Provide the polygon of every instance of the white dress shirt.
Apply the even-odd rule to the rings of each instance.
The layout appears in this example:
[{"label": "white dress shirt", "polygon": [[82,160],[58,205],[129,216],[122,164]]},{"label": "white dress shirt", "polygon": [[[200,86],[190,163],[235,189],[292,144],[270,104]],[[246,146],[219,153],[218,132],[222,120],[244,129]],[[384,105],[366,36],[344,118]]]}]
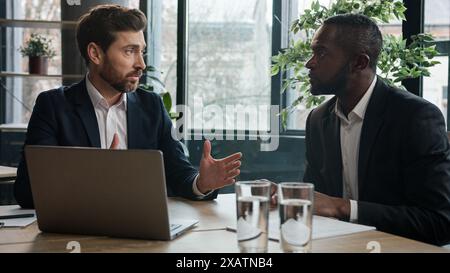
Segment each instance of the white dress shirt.
[{"label": "white dress shirt", "polygon": [[355,222],[357,221],[357,208],[358,192],[358,165],[360,141],[361,131],[367,106],[374,89],[376,83],[377,77],[375,76],[370,86],[353,110],[346,117],[343,113],[338,100],[337,101],[335,109],[335,113],[340,120],[340,139],[342,163],[343,198],[350,199],[350,221]]},{"label": "white dress shirt", "polygon": [[101,146],[104,149],[108,149],[111,145],[115,133],[118,133],[119,143],[118,149],[127,149],[127,98],[125,93],[121,95],[119,101],[115,105],[109,106],[107,101],[95,87],[90,80],[88,74],[86,77],[86,85],[88,93],[94,108],[97,120],[99,131]]},{"label": "white dress shirt", "polygon": [[[119,144],[118,149],[127,149],[127,97],[125,93],[123,93],[119,101],[115,105],[109,106],[106,99],[101,94],[92,83],[89,78],[89,74],[86,75],[86,85],[89,96],[94,107],[95,112],[99,129],[100,140],[102,149],[108,149],[111,145],[115,133],[117,133],[119,138]],[[197,185],[198,175],[197,175],[192,186],[194,194],[199,198],[202,198],[213,191],[209,192],[205,195],[199,191]]]}]

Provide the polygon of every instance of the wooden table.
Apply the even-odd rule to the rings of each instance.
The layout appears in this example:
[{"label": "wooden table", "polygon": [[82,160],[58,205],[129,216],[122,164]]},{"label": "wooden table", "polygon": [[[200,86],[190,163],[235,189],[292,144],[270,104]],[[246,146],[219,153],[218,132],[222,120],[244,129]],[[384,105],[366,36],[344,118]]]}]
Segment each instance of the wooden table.
[{"label": "wooden table", "polygon": [[[201,220],[196,227],[180,237],[172,241],[154,241],[112,238],[99,236],[91,236],[44,233],[40,232],[36,223],[22,229],[14,229],[6,228],[0,229],[0,252],[70,252],[65,248],[70,241],[80,242],[81,252],[184,252],[233,253],[238,252],[236,240],[236,234],[225,230],[226,226],[233,225],[235,221],[235,194],[222,194],[215,201],[197,202],[174,198],[170,198],[169,204],[171,217],[195,218]],[[313,240],[312,252],[370,252],[366,248],[368,242],[373,241],[379,242],[382,252],[450,252],[446,249],[377,231],[368,231],[349,235]],[[268,252],[280,252],[279,242],[269,241]]]}]

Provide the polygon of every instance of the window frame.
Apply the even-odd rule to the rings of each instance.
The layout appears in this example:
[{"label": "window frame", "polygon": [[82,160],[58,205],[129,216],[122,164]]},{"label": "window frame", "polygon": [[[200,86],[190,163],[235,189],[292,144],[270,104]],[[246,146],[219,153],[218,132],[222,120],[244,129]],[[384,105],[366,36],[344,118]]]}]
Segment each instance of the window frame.
[{"label": "window frame", "polygon": [[[0,79],[2,85],[0,87],[0,124],[4,124],[6,121],[6,91],[3,86],[6,86],[5,81],[6,83],[6,81],[5,77]],[[3,57],[6,56],[6,45],[7,45],[6,41],[7,40],[2,37],[6,37],[6,28],[2,27],[0,29],[0,56],[1,64],[0,62],[1,67],[6,67],[6,58]],[[0,1],[0,18],[6,18],[6,1]]]},{"label": "window frame", "polygon": [[[178,0],[177,51],[177,105],[183,105],[187,103],[188,83],[187,85],[188,63],[188,38],[189,22],[188,18],[189,6],[189,0]],[[272,19],[272,56],[276,54],[281,50],[283,42],[282,26],[275,18],[275,16],[281,20],[283,20],[284,16],[282,8],[288,0],[273,0],[272,3],[273,14]],[[282,98],[280,94],[282,83],[282,78],[280,74],[271,78],[271,105],[280,105],[280,110],[281,108],[280,101]],[[238,130],[234,129],[234,135],[244,132],[245,140],[258,134],[256,131],[248,130]],[[198,129],[190,128],[185,131],[188,136],[194,136],[194,135]],[[278,122],[281,122],[280,117]]]},{"label": "window frame", "polygon": [[[450,40],[445,40],[443,41],[439,41],[432,43],[437,46],[436,47],[436,48],[439,53],[437,56],[446,57],[448,57],[448,68],[447,89],[447,100],[448,100],[450,93]],[[447,106],[447,114],[446,112],[447,119],[447,123],[446,128],[447,126],[447,131],[450,131],[450,110]]]}]

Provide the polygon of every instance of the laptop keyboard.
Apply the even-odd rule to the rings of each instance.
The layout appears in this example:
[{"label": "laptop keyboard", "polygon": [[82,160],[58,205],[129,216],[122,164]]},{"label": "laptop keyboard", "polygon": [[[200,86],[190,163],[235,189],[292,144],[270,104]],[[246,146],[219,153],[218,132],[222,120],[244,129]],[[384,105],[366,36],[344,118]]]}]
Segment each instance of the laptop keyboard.
[{"label": "laptop keyboard", "polygon": [[175,228],[176,229],[182,225],[180,224],[170,224],[170,229],[172,232]]}]

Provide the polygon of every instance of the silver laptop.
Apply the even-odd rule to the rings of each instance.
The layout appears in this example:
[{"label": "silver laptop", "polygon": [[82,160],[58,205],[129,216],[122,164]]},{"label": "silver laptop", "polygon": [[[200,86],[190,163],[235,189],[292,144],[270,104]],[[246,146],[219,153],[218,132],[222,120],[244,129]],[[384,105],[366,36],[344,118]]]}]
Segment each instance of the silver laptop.
[{"label": "silver laptop", "polygon": [[93,148],[59,147],[45,146],[25,146],[25,153],[39,229],[46,232],[81,234],[146,239],[171,240],[198,222],[197,220],[181,220],[169,219],[163,157],[162,151],[153,150],[112,150]]}]

